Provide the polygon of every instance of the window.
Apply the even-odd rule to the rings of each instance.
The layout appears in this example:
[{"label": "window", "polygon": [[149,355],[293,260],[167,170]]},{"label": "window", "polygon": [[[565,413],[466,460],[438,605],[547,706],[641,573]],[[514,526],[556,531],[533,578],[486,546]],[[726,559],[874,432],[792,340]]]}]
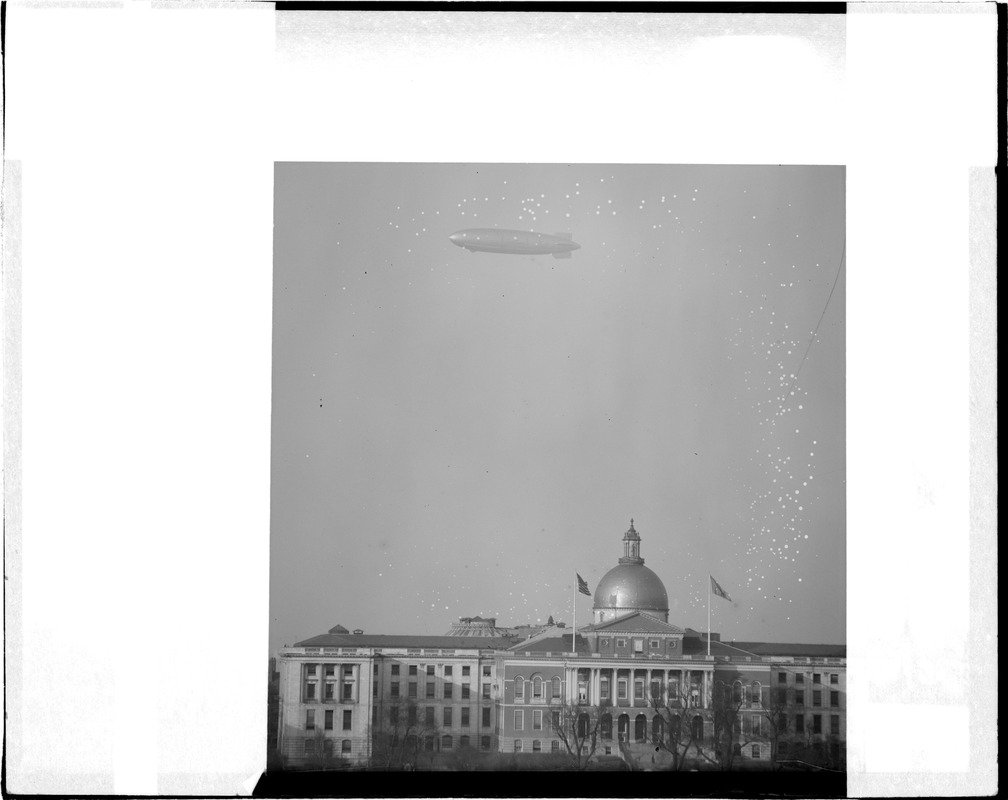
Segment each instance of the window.
[{"label": "window", "polygon": [[486,750],[490,749],[491,743],[491,737],[486,735],[480,737],[480,745],[481,749]]},{"label": "window", "polygon": [[413,699],[417,698],[417,681],[410,681],[408,685],[408,697]]},{"label": "window", "polygon": [[470,736],[465,735],[460,736],[459,744],[460,748],[466,748],[470,746]]},{"label": "window", "polygon": [[542,710],[533,710],[533,730],[537,731],[542,730]]},{"label": "window", "polygon": [[795,703],[798,705],[804,705],[804,692],[799,690],[795,692]]},{"label": "window", "polygon": [[805,683],[804,682],[804,674],[802,673],[797,673],[795,677],[795,682],[800,685]]},{"label": "window", "polygon": [[482,671],[482,675],[485,677],[491,677],[491,665],[484,665]]},{"label": "window", "polygon": [[482,698],[489,699],[491,695],[491,684],[487,683],[482,683]]},{"label": "window", "polygon": [[838,674],[830,674],[830,684],[833,685],[838,685],[838,678],[839,678]]},{"label": "window", "polygon": [[453,676],[453,668],[450,664],[444,667],[444,675],[446,678]]},{"label": "window", "polygon": [[533,752],[541,752],[542,749],[540,740],[537,739],[532,741],[532,748]]},{"label": "window", "polygon": [[761,715],[752,715],[751,724],[752,735],[758,736],[761,735]]},{"label": "window", "polygon": [[561,698],[562,690],[562,686],[560,678],[557,676],[553,676],[551,684],[551,696],[554,698]]},{"label": "window", "polygon": [[623,700],[627,699],[628,683],[627,679],[618,679],[618,699]]},{"label": "window", "polygon": [[778,675],[778,682],[784,685],[787,681],[787,676],[785,672],[779,672]]},{"label": "window", "polygon": [[343,754],[347,754],[351,753],[351,740],[347,739],[343,739],[341,743],[341,751]]},{"label": "window", "polygon": [[333,717],[334,713],[333,710],[326,710],[324,716],[324,730],[333,730]]},{"label": "window", "polygon": [[643,653],[644,650],[643,641],[642,639],[633,639],[633,647],[634,653]]},{"label": "window", "polygon": [[532,694],[534,699],[540,699],[543,697],[542,678],[539,676],[535,676],[532,680]]},{"label": "window", "polygon": [[579,703],[587,703],[588,699],[588,690],[587,681],[584,676],[578,675],[578,697]]},{"label": "window", "polygon": [[652,681],[650,688],[651,696],[652,699],[659,700],[661,699],[661,685],[660,681]]},{"label": "window", "polygon": [[759,706],[761,702],[761,684],[758,682],[753,682],[751,689],[750,704],[753,706]]},{"label": "window", "polygon": [[435,684],[432,682],[427,682],[425,692],[426,698],[433,699],[435,696]]},{"label": "window", "polygon": [[464,727],[469,727],[470,723],[470,709],[467,707],[463,707],[461,710],[461,725]]},{"label": "window", "polygon": [[429,676],[434,676],[435,672],[435,668],[433,664],[426,666],[426,674]]},{"label": "window", "polygon": [[514,739],[514,752],[522,752],[522,739]]},{"label": "window", "polygon": [[822,734],[822,720],[821,715],[817,714],[813,714],[813,734]]},{"label": "window", "polygon": [[424,749],[429,752],[434,752],[435,739],[433,736],[424,736]]},{"label": "window", "polygon": [[306,683],[305,688],[305,700],[315,700],[316,683],[314,681]]},{"label": "window", "polygon": [[327,700],[335,700],[335,683],[331,681],[326,681],[324,692],[325,690],[324,698]]},{"label": "window", "polygon": [[417,719],[417,706],[410,704],[407,711],[407,719],[410,726],[416,725]]},{"label": "window", "polygon": [[425,726],[432,727],[435,723],[435,708],[431,706],[425,708]]},{"label": "window", "polygon": [[813,676],[813,683],[816,684],[820,684],[821,682],[821,675],[818,673],[814,673]]},{"label": "window", "polygon": [[335,675],[335,665],[331,664],[324,665],[324,673],[326,677],[330,677]]},{"label": "window", "polygon": [[451,751],[453,744],[451,735],[446,734],[442,736],[441,743],[441,749],[445,751]]},{"label": "window", "polygon": [[400,686],[398,681],[392,681],[390,687],[390,693],[391,697],[396,698],[400,697],[400,691],[399,693]]},{"label": "window", "polygon": [[524,680],[521,676],[515,677],[514,686],[515,698],[524,698]]},{"label": "window", "polygon": [[470,675],[470,666],[463,666],[462,669],[462,676],[465,677],[469,677]]},{"label": "window", "polygon": [[397,664],[393,664],[391,667],[391,676],[399,676],[400,672],[400,666]]},{"label": "window", "polygon": [[376,681],[374,682],[373,683],[373,696],[376,697],[378,696],[378,682]]},{"label": "window", "polygon": [[306,664],[305,669],[306,675],[311,676],[316,676],[317,664]]},{"label": "window", "polygon": [[443,708],[443,723],[444,727],[451,727],[452,723],[452,707],[448,706]]},{"label": "window", "polygon": [[453,692],[453,684],[449,683],[444,683],[444,699],[451,699]]},{"label": "window", "polygon": [[616,641],[616,647],[621,648],[625,648],[626,646],[626,639],[617,638]]},{"label": "window", "polygon": [[660,650],[660,640],[656,639],[652,639],[650,642],[650,646],[652,650]]},{"label": "window", "polygon": [[306,712],[306,730],[314,730],[315,726],[315,711],[312,709],[308,709]]},{"label": "window", "polygon": [[523,710],[516,710],[514,713],[514,730],[523,730]]},{"label": "window", "polygon": [[344,682],[343,687],[343,696],[342,694],[344,700],[351,700],[353,696],[353,682]]},{"label": "window", "polygon": [[830,693],[830,707],[839,707],[839,691],[831,690]]},{"label": "window", "polygon": [[551,720],[552,730],[556,731],[560,730],[561,725],[560,720],[560,712],[557,710],[552,710],[551,713]]},{"label": "window", "polygon": [[830,733],[834,735],[839,735],[840,731],[840,719],[838,715],[831,715],[830,720]]},{"label": "window", "polygon": [[817,707],[821,706],[822,694],[821,690],[813,690],[813,706]]},{"label": "window", "polygon": [[606,713],[601,716],[599,727],[601,738],[607,740],[612,738],[612,718],[610,714]]},{"label": "window", "polygon": [[644,699],[644,683],[643,679],[637,679],[634,683],[634,699]]},{"label": "window", "polygon": [[741,745],[737,743],[733,745],[733,751],[735,756],[741,756],[742,754]]},{"label": "window", "polygon": [[343,730],[352,730],[352,710],[344,710],[343,715]]},{"label": "window", "polygon": [[353,665],[344,665],[343,672],[344,676],[353,676]]},{"label": "window", "polygon": [[378,663],[374,663],[373,668],[373,673],[376,677],[377,676],[379,671],[379,667]]},{"label": "window", "polygon": [[756,744],[752,744],[752,758],[756,759],[760,759],[760,745]]},{"label": "window", "polygon": [[467,683],[461,686],[461,698],[464,700],[470,699],[470,687]]},{"label": "window", "polygon": [[609,682],[609,678],[606,676],[602,676],[600,679],[600,698],[603,700],[608,700],[610,696]]},{"label": "window", "polygon": [[798,714],[795,718],[795,732],[799,734],[804,733],[805,727],[804,725],[805,721],[804,715]]},{"label": "window", "polygon": [[668,699],[670,703],[676,703],[679,699],[679,685],[677,679],[673,679],[668,681]]},{"label": "window", "polygon": [[409,665],[409,675],[412,676],[417,676],[418,672],[416,671],[418,670],[417,666],[418,665],[413,664]]},{"label": "window", "polygon": [[315,752],[315,740],[309,739],[304,741],[304,750],[306,756],[314,756]]},{"label": "window", "polygon": [[732,688],[732,701],[734,704],[738,704],[742,702],[742,686],[740,681],[735,681]]},{"label": "window", "polygon": [[[399,706],[393,706],[389,708],[389,721],[392,726],[397,726],[399,719]],[[377,711],[377,706],[375,706],[373,710]]]},{"label": "window", "polygon": [[378,716],[379,708],[377,704],[372,706],[372,725],[377,727],[378,723]]},{"label": "window", "polygon": [[491,709],[488,707],[482,707],[482,717],[481,721],[482,727],[490,727],[491,723]]}]

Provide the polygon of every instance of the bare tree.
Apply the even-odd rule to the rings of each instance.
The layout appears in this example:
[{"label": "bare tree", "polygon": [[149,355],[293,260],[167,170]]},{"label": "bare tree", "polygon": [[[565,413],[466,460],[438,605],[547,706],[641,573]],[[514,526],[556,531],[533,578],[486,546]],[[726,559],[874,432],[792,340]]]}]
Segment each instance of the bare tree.
[{"label": "bare tree", "polygon": [[566,702],[550,704],[550,726],[552,731],[563,744],[569,757],[571,765],[579,771],[584,771],[597,751],[601,716],[600,708],[579,704],[572,700]]},{"label": "bare tree", "polygon": [[650,702],[652,706],[663,721],[664,735],[656,744],[672,755],[672,771],[678,771],[684,768],[690,749],[694,749],[698,758],[705,756],[702,751],[703,737],[702,726],[698,732],[689,715],[703,716],[695,705],[691,710],[689,687],[677,683],[669,684],[667,691],[652,692]]},{"label": "bare tree", "polygon": [[723,770],[732,770],[735,765],[735,758],[741,753],[741,749],[752,742],[752,730],[743,724],[743,710],[746,706],[746,693],[740,682],[737,686],[718,681],[715,685],[712,698],[713,734],[713,743],[714,759],[704,756]]},{"label": "bare tree", "polygon": [[[428,720],[414,701],[395,700],[383,707],[384,717],[379,716],[379,726],[372,726],[372,750],[370,762],[371,766],[389,770],[415,770],[425,752],[430,753],[430,761],[433,761],[439,729],[436,723]],[[435,745],[428,749],[427,742],[431,742]]]},{"label": "bare tree", "polygon": [[308,768],[327,770],[345,766],[345,760],[334,752],[334,739],[326,736],[324,729],[316,728],[313,733],[307,740],[309,754],[306,760]]},{"label": "bare tree", "polygon": [[767,687],[762,698],[761,709],[762,717],[766,722],[766,731],[765,736],[771,746],[771,763],[774,770],[779,770],[779,756],[781,739],[787,740],[789,729],[789,719],[786,687],[782,686],[775,687]]}]

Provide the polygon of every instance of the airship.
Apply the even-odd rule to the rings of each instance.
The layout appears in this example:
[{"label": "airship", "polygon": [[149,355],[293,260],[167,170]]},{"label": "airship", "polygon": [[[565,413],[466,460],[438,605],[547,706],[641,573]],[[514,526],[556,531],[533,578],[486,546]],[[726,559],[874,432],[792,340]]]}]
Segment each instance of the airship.
[{"label": "airship", "polygon": [[448,237],[453,244],[473,252],[488,252],[521,255],[529,255],[552,254],[554,258],[570,259],[572,251],[579,249],[580,245],[572,241],[571,233],[560,233],[548,234],[536,232],[493,228],[473,228],[457,231]]}]

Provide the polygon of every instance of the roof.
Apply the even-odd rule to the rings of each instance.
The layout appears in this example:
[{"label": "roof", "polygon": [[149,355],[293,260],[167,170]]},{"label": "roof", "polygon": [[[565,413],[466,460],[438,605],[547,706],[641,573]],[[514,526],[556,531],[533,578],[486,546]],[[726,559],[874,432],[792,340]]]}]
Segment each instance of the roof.
[{"label": "roof", "polygon": [[[563,633],[563,629],[550,628],[537,635],[509,646],[509,651],[519,654],[527,652],[538,653],[555,653],[560,654],[572,652],[571,639],[572,632]],[[578,634],[576,642],[577,646],[576,652],[582,654],[589,654],[590,650],[584,637]]]},{"label": "roof", "polygon": [[612,633],[625,632],[629,633],[638,632],[673,634],[683,635],[685,631],[644,612],[632,612],[609,621],[589,626],[581,630]]},{"label": "roof", "polygon": [[[724,642],[712,639],[710,645],[711,656],[724,656],[738,658],[749,656],[759,658],[775,656],[792,657],[819,657],[846,658],[846,645],[826,644],[784,643],[741,641]],[[700,634],[695,636],[689,635],[683,639],[683,655],[705,654],[707,650],[707,637]]]},{"label": "roof", "polygon": [[294,647],[402,647],[452,649],[505,649],[513,643],[513,638],[505,637],[470,637],[446,636],[350,634],[323,634],[295,643]]}]

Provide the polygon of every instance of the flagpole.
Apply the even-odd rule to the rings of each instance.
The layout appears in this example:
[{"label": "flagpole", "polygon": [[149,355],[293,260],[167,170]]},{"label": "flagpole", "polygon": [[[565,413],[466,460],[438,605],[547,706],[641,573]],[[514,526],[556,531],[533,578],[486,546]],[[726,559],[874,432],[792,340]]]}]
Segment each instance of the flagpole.
[{"label": "flagpole", "polygon": [[576,606],[578,590],[578,586],[577,575],[576,577],[574,585],[573,610],[573,619],[572,642],[572,655],[576,655],[576,645],[575,641],[576,633]]},{"label": "flagpole", "polygon": [[708,586],[708,625],[707,648],[707,657],[710,658],[711,652],[710,644],[711,632],[711,584],[712,576],[709,575]]}]

